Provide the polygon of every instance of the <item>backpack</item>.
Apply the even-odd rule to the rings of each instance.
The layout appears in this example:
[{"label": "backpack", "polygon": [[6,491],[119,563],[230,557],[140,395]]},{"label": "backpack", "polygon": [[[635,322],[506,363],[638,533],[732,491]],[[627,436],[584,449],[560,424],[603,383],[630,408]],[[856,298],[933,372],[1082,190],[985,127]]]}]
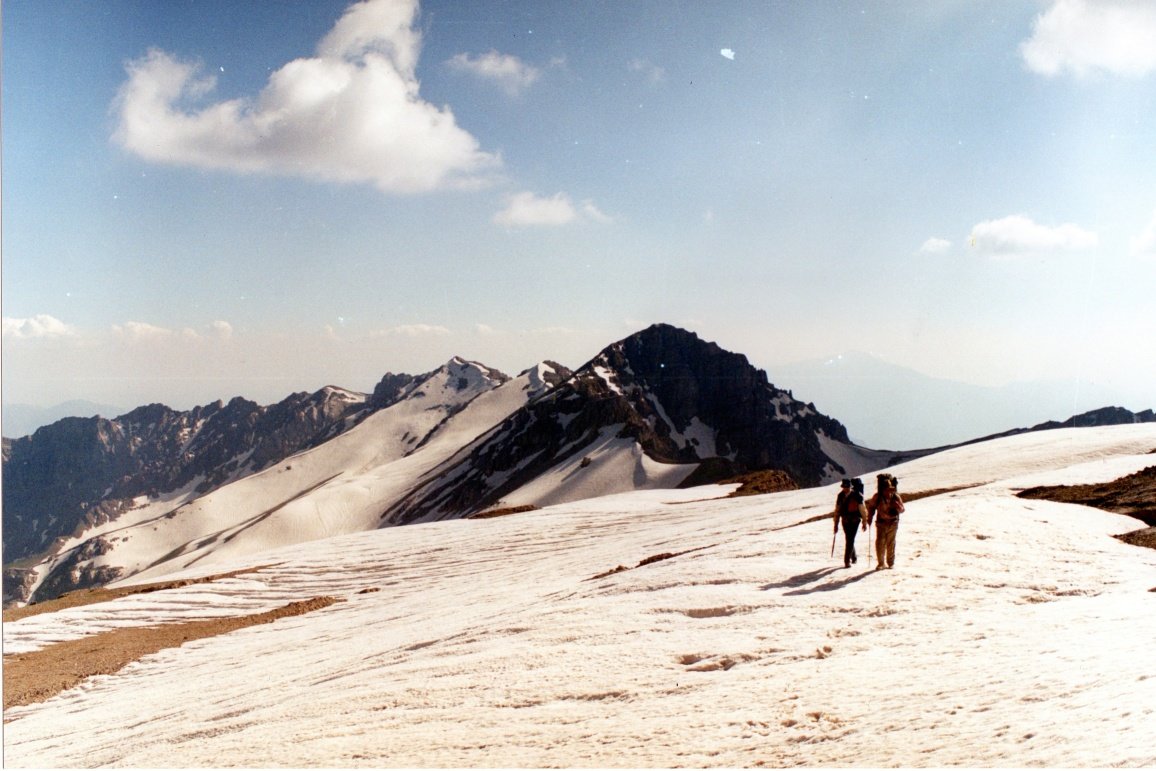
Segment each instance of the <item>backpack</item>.
[{"label": "backpack", "polygon": [[886,500],[882,498],[882,493],[876,495],[875,500],[875,505],[876,515],[880,521],[892,522],[897,521],[902,510],[896,492],[890,500]]}]

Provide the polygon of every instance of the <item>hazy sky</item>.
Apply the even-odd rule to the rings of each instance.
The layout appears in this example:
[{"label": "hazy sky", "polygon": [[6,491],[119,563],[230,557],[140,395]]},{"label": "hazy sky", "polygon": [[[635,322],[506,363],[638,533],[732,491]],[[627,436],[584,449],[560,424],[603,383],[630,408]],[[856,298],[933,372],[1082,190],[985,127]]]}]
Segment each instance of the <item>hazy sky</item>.
[{"label": "hazy sky", "polygon": [[386,372],[426,372],[458,354],[514,374],[546,357],[576,367],[613,341],[659,320],[687,327],[773,373],[775,364],[860,349],[925,373],[984,384],[1080,375],[1143,396],[1132,408],[1156,406],[1156,3],[1069,0],[885,2],[434,0],[296,1],[4,0],[3,16],[3,390],[5,400],[48,404],[76,397],[129,406],[156,400],[182,408],[240,394],[264,403],[330,383],[367,391]]}]

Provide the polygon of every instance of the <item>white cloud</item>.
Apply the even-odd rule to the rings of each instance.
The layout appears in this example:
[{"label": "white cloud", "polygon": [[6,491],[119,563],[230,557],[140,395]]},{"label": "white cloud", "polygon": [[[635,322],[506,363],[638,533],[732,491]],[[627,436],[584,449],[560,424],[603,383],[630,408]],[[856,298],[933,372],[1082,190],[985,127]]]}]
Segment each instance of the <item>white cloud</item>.
[{"label": "white cloud", "polygon": [[665,69],[652,63],[647,60],[641,59],[633,59],[628,64],[628,69],[633,72],[641,73],[650,82],[656,84],[664,82],[666,78],[666,74]]},{"label": "white cloud", "polygon": [[214,335],[220,339],[225,340],[231,339],[234,331],[232,325],[226,321],[218,320],[210,324],[210,329]]},{"label": "white cloud", "polygon": [[174,330],[157,326],[144,322],[129,321],[119,325],[113,325],[112,330],[116,336],[126,340],[135,342],[142,341],[154,341],[171,339],[177,334]]},{"label": "white cloud", "polygon": [[446,62],[455,71],[468,73],[486,81],[496,84],[511,96],[516,96],[529,87],[540,77],[540,70],[511,55],[502,54],[493,50],[477,58],[461,52]]},{"label": "white cloud", "polygon": [[497,224],[508,227],[545,226],[560,226],[569,224],[581,219],[603,223],[613,222],[612,218],[602,212],[590,201],[584,201],[577,206],[573,202],[565,193],[558,193],[550,197],[543,197],[530,192],[521,192],[508,197],[506,207],[494,216],[493,221]]},{"label": "white cloud", "polygon": [[232,338],[233,332],[232,325],[225,321],[217,320],[208,325],[205,334],[188,327],[173,329],[154,325],[146,322],[130,321],[112,326],[112,332],[118,338],[125,341],[137,343],[161,342],[175,340],[194,342],[210,339],[219,340],[228,340]]},{"label": "white cloud", "polygon": [[1156,258],[1156,212],[1145,229],[1145,230],[1130,240],[1130,255],[1134,257],[1149,258]]},{"label": "white cloud", "polygon": [[482,185],[500,164],[500,157],[481,151],[475,138],[457,125],[450,108],[438,108],[420,99],[415,69],[420,50],[420,33],[413,28],[417,13],[417,0],[364,0],[351,6],[317,47],[317,56],[291,61],[272,74],[256,99],[236,99],[209,104],[196,109],[186,106],[206,98],[217,85],[213,76],[201,76],[199,67],[155,48],[127,65],[128,79],[121,87],[115,105],[118,123],[113,137],[127,150],[153,162],[195,167],[291,175],[347,183],[371,183],[384,192],[403,194]]},{"label": "white cloud", "polygon": [[444,326],[424,324],[414,324],[400,325],[383,330],[376,335],[381,336],[396,336],[412,338],[431,336],[442,336],[451,334],[450,330]]},{"label": "white cloud", "polygon": [[1098,235],[1072,224],[1065,224],[1055,227],[1041,225],[1022,215],[1012,215],[1001,219],[984,221],[974,226],[969,237],[970,246],[983,254],[1001,257],[1012,257],[1046,252],[1080,250],[1095,247],[1098,243]]},{"label": "white cloud", "polygon": [[926,240],[920,247],[919,252],[923,254],[942,254],[948,251],[952,245],[951,241],[935,237],[933,237]]},{"label": "white cloud", "polygon": [[420,34],[413,27],[418,10],[417,0],[364,0],[348,7],[334,27],[318,45],[317,51],[321,57],[331,59],[354,58],[371,53],[377,53],[387,58],[398,72],[406,76],[412,76],[419,57],[421,41]]},{"label": "white cloud", "polygon": [[725,48],[720,50],[720,55],[728,59],[733,61],[735,58],[735,52],[731,49]]},{"label": "white cloud", "polygon": [[605,224],[609,224],[613,222],[613,218],[599,210],[591,201],[584,201],[581,205],[581,212],[588,220]]},{"label": "white cloud", "polygon": [[29,318],[15,318],[3,317],[2,322],[2,334],[4,338],[13,339],[48,339],[70,337],[74,337],[77,333],[75,328],[47,314],[39,314]]},{"label": "white cloud", "polygon": [[1020,53],[1030,70],[1053,77],[1066,69],[1079,76],[1095,71],[1103,71],[1114,75],[1141,76],[1156,71],[1156,4],[1146,0],[1057,0],[1050,8],[1035,19],[1031,37],[1020,45]]}]

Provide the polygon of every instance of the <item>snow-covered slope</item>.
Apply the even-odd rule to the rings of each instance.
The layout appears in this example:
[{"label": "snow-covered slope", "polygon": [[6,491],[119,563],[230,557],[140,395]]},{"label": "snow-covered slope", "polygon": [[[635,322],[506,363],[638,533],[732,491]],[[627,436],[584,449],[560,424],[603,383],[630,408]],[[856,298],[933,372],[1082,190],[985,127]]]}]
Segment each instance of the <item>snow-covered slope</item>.
[{"label": "snow-covered slope", "polygon": [[933,455],[892,468],[905,492],[956,489],[911,502],[902,518],[896,569],[873,572],[865,559],[848,571],[830,557],[830,522],[806,520],[831,509],[834,487],[736,499],[707,498],[727,488],[644,491],[593,499],[489,520],[458,520],[337,536],[187,571],[189,576],[249,568],[234,578],[37,616],[3,625],[6,655],[111,628],[251,613],[326,594],[343,601],[321,610],[162,651],[40,704],[11,708],[5,714],[5,764],[12,766],[970,766],[1140,766],[1156,764],[1156,553],[1110,537],[1140,527],[1136,520],[1083,507],[1016,498],[1015,491],[1028,485],[1107,481],[1156,464],[1156,424],[1030,433]]},{"label": "snow-covered slope", "polygon": [[185,502],[186,490],[142,503],[116,520],[88,530],[64,544],[54,559],[38,568],[43,576],[99,538],[104,552],[90,554],[86,562],[96,568],[120,568],[124,577],[145,578],[196,565],[214,565],[233,556],[253,554],[270,548],[379,527],[382,508],[406,491],[414,478],[452,455],[456,450],[531,398],[542,386],[540,366],[504,383],[474,363],[455,359],[423,381],[417,382],[393,405],[375,413],[350,430],[317,447],[292,456],[280,464]]}]

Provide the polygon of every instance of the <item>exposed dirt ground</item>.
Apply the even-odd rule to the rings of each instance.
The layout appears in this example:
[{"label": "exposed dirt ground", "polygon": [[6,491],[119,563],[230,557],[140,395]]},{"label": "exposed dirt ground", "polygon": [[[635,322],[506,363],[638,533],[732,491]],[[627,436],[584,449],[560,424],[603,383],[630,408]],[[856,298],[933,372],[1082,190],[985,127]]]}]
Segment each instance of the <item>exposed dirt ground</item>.
[{"label": "exposed dirt ground", "polygon": [[[30,653],[3,656],[3,708],[43,701],[82,682],[91,676],[112,674],[146,655],[190,641],[220,635],[239,629],[302,614],[328,606],[339,600],[332,597],[317,597],[262,613],[157,626],[117,629],[78,639],[60,642]],[[96,589],[73,592],[54,600],[4,612],[3,619],[6,623],[37,614],[106,601],[131,594],[144,593],[208,582],[238,574],[222,574],[197,580],[169,582],[114,589]]]},{"label": "exposed dirt ground", "polygon": [[1107,483],[1087,485],[1051,486],[1029,488],[1019,493],[1019,497],[1085,505],[1133,517],[1145,523],[1149,527],[1117,536],[1122,540],[1134,545],[1156,548],[1156,466],[1151,466],[1133,474]]}]

